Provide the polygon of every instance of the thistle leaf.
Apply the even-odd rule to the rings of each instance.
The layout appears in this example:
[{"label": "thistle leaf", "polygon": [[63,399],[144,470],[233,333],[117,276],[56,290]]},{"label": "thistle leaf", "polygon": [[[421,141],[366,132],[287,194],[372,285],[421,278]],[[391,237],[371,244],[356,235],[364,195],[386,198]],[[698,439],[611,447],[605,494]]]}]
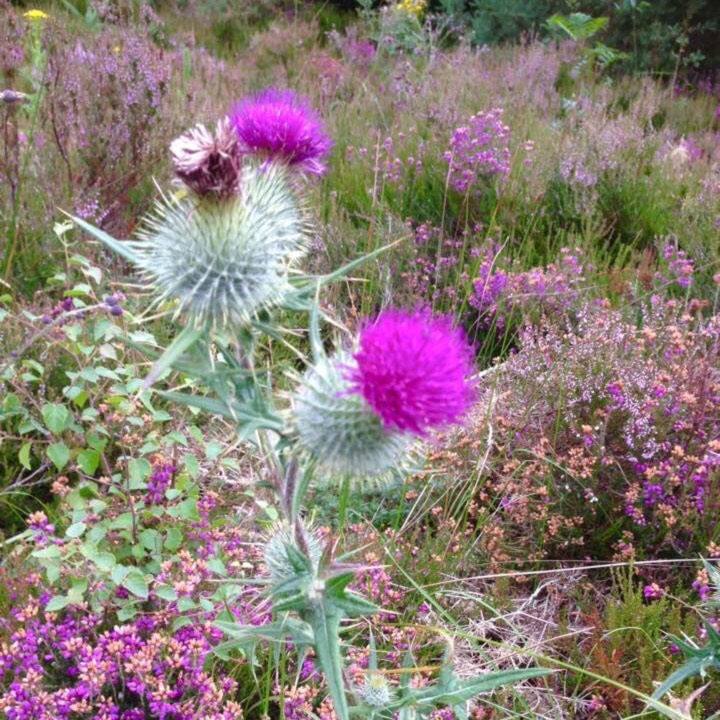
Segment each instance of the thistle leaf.
[{"label": "thistle leaf", "polygon": [[143,382],[143,389],[148,389],[165,371],[170,369],[181,356],[187,350],[207,332],[189,325],[184,328],[162,355],[154,364],[150,372]]},{"label": "thistle leaf", "polygon": [[652,696],[652,700],[659,700],[662,696],[676,685],[694,676],[704,674],[705,669],[713,665],[713,656],[711,652],[703,656],[696,656],[692,657],[679,668],[670,675],[655,691]]},{"label": "thistle leaf", "polygon": [[64,213],[71,219],[73,223],[115,252],[130,262],[136,265],[140,263],[140,258],[130,243],[118,241],[107,233],[85,221],[68,213]]},{"label": "thistle leaf", "polygon": [[313,645],[319,662],[325,676],[335,712],[339,720],[350,720],[350,714],[342,671],[342,655],[339,638],[340,626],[340,617],[320,602],[312,611],[305,613],[303,618],[312,627],[314,639]]}]

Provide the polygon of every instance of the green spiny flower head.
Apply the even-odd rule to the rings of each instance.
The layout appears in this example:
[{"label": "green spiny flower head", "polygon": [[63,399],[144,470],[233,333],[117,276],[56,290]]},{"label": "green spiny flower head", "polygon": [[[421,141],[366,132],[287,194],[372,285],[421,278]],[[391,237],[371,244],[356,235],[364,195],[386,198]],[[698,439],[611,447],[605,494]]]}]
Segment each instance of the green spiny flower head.
[{"label": "green spiny flower head", "polygon": [[294,398],[294,423],[299,446],[327,470],[337,475],[364,476],[374,477],[385,474],[401,465],[412,442],[412,436],[396,429],[385,427],[381,417],[373,411],[361,395],[353,391],[351,378],[356,363],[351,355],[341,352],[330,358],[323,358],[303,375]]},{"label": "green spiny flower head", "polygon": [[390,685],[385,677],[379,673],[370,673],[364,678],[364,682],[358,689],[360,696],[370,707],[381,708],[389,704],[393,698],[393,694]]},{"label": "green spiny flower head", "polygon": [[276,164],[267,164],[261,168],[247,164],[241,170],[238,192],[225,197],[189,193],[183,197],[163,197],[142,229],[134,246],[140,258],[140,267],[159,294],[159,301],[177,300],[177,315],[185,314],[197,328],[237,326],[245,324],[262,308],[276,304],[289,289],[288,278],[294,264],[305,252],[307,244],[306,214],[295,199],[285,168]]},{"label": "green spiny flower head", "polygon": [[[300,549],[292,527],[286,523],[279,523],[274,529],[267,542],[264,551],[264,561],[274,583],[278,584],[296,576],[298,572],[294,565],[291,555],[292,548],[298,553],[303,553]],[[316,531],[311,528],[304,528],[303,535],[313,573],[317,573],[318,568],[323,551],[322,542]]]}]

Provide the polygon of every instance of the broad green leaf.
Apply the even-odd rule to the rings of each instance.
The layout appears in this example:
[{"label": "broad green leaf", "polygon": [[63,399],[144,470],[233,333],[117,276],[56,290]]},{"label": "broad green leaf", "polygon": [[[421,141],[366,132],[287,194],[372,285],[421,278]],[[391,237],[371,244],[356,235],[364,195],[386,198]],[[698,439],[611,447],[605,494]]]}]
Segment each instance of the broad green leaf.
[{"label": "broad green leaf", "polygon": [[222,444],[218,442],[213,441],[208,443],[205,450],[207,460],[214,461],[222,453],[223,449]]},{"label": "broad green leaf", "polygon": [[181,597],[177,602],[178,612],[187,612],[196,609],[197,605],[193,599],[189,597]]},{"label": "broad green leaf", "polygon": [[149,591],[148,585],[142,572],[132,567],[128,573],[121,585],[134,595],[143,599],[148,599]]},{"label": "broad green leaf", "polygon": [[200,464],[198,460],[195,456],[196,455],[188,454],[183,457],[183,464],[188,473],[194,478],[198,477],[200,473]]},{"label": "broad green leaf", "polygon": [[177,600],[177,594],[172,586],[168,585],[157,585],[154,590],[156,595],[160,598],[167,601],[171,602]]},{"label": "broad green leaf", "polygon": [[49,546],[33,552],[32,556],[39,559],[43,559],[58,558],[61,556],[61,551],[59,547],[55,545],[51,545]]},{"label": "broad green leaf", "polygon": [[86,523],[82,522],[76,522],[69,526],[66,531],[66,536],[70,538],[77,538],[81,537],[84,533],[87,527]]},{"label": "broad green leaf", "polygon": [[152,468],[150,462],[145,458],[134,458],[128,462],[128,469],[130,481],[129,486],[131,490],[143,489],[145,486],[145,479],[150,475]]},{"label": "broad green leaf", "polygon": [[107,552],[98,552],[98,553],[88,558],[103,572],[110,572],[116,565],[116,560],[114,554]]},{"label": "broad green leaf", "polygon": [[168,529],[164,545],[167,550],[171,552],[175,552],[181,547],[183,536],[180,530],[174,526]]},{"label": "broad green leaf", "polygon": [[53,404],[49,403],[44,405],[42,409],[43,419],[47,428],[54,434],[60,434],[66,427],[71,414],[63,404]]},{"label": "broad green leaf", "polygon": [[214,557],[207,561],[207,568],[212,572],[219,575],[223,576],[227,576],[227,570],[224,564],[221,559],[217,557]]},{"label": "broad green leaf", "polygon": [[23,444],[18,454],[18,459],[22,466],[27,470],[31,469],[30,457],[30,453],[32,446],[32,442],[28,441]]},{"label": "broad green leaf", "polygon": [[70,598],[66,596],[53,596],[48,603],[45,608],[45,612],[57,612],[63,609],[68,606],[71,602]]},{"label": "broad green leaf", "polygon": [[99,453],[96,450],[86,449],[78,453],[77,460],[78,464],[84,473],[91,476],[94,475],[99,465],[100,459]]},{"label": "broad green leaf", "polygon": [[122,622],[126,622],[130,620],[137,615],[138,611],[134,603],[130,603],[123,606],[117,613],[118,620]]},{"label": "broad green leaf", "polygon": [[197,500],[194,498],[189,498],[168,509],[167,513],[173,517],[185,520],[196,522],[200,519],[197,508]]},{"label": "broad green leaf", "polygon": [[160,533],[154,529],[144,529],[139,536],[139,541],[144,548],[151,552],[160,552],[162,543]]},{"label": "broad green leaf", "polygon": [[112,569],[111,578],[114,583],[119,586],[122,585],[130,570],[127,566],[117,565]]},{"label": "broad green leaf", "polygon": [[48,447],[46,452],[48,457],[60,472],[67,464],[70,458],[70,451],[66,445],[62,442],[52,444]]}]

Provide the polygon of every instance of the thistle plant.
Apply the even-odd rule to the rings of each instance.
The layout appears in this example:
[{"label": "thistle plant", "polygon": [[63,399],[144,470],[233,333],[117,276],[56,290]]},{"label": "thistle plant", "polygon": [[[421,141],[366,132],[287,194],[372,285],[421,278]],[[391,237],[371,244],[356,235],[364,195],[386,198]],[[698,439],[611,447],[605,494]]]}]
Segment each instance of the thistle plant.
[{"label": "thistle plant", "polygon": [[[147,388],[173,367],[208,388],[205,395],[158,391],[169,400],[223,415],[235,423],[239,437],[251,444],[264,461],[282,518],[266,542],[267,585],[276,622],[262,627],[240,625],[229,619],[216,622],[230,638],[224,647],[251,649],[260,641],[276,643],[290,640],[300,653],[311,646],[324,673],[337,718],[348,720],[352,710],[364,717],[390,717],[404,709],[422,718],[439,705],[456,706],[462,718],[466,701],[479,691],[544,672],[535,670],[501,673],[462,683],[446,672],[436,689],[404,687],[400,693],[391,693],[375,675],[360,690],[345,680],[341,633],[345,620],[377,612],[375,605],[348,589],[358,570],[334,555],[332,540],[323,540],[304,522],[308,489],[319,471],[333,477],[380,475],[400,470],[415,441],[448,424],[462,422],[474,399],[472,350],[464,336],[447,317],[434,317],[425,311],[387,311],[364,323],[358,336],[340,338],[335,353],[326,354],[320,328],[326,316],[317,299],[322,285],[347,273],[367,257],[356,261],[324,278],[300,275],[298,264],[307,248],[308,224],[301,195],[309,175],[322,175],[331,143],[319,118],[292,92],[271,90],[239,102],[213,133],[200,124],[172,143],[170,152],[181,188],[164,194],[134,240],[120,242],[76,217],[75,223],[135,264],[156,295],[155,304],[170,311],[182,329],[145,379]],[[294,377],[296,388],[289,396],[276,393],[272,366],[263,367],[256,349],[264,336],[286,338],[277,310],[307,314],[310,355],[305,372]]]}]

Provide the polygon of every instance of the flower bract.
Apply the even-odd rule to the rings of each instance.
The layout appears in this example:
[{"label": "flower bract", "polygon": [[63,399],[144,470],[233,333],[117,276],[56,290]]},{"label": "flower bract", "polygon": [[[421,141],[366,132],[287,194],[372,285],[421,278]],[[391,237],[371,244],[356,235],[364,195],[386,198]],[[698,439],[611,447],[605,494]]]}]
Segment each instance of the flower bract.
[{"label": "flower bract", "polygon": [[380,417],[368,406],[363,397],[353,392],[347,376],[354,366],[353,358],[343,352],[331,358],[324,358],[305,373],[295,398],[294,409],[294,422],[300,446],[326,469],[339,475],[360,476],[380,476],[400,466],[412,441],[411,436],[385,427]]},{"label": "flower bract", "polygon": [[264,169],[245,167],[241,179],[242,193],[223,199],[192,195],[179,198],[175,196],[164,198],[139,234],[140,242],[133,243],[139,256],[139,265],[160,295],[160,300],[177,300],[177,315],[186,313],[197,328],[244,325],[262,308],[274,304],[289,290],[288,278],[293,264],[305,251],[307,237],[304,215],[293,196],[283,167],[274,166]]}]

